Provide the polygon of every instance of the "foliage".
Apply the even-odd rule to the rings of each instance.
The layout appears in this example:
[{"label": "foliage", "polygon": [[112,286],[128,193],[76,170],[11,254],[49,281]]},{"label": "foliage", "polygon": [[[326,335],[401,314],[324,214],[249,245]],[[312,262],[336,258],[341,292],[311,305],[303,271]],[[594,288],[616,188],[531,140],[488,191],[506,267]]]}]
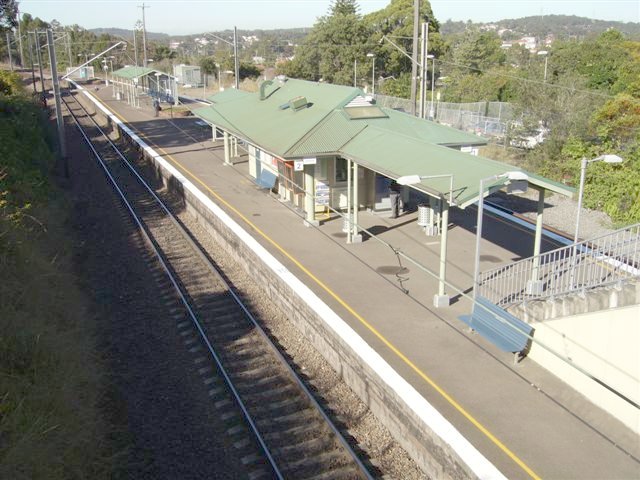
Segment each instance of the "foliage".
[{"label": "foliage", "polygon": [[[370,42],[372,52],[376,55],[377,69],[382,77],[394,76],[397,81],[403,82],[399,79],[412,69],[412,63],[410,58],[412,50],[414,7],[412,0],[392,0],[388,6],[381,10],[366,15],[363,20],[371,33]],[[429,34],[429,53],[440,57],[444,50],[444,43],[439,33],[439,24],[432,12],[430,2],[426,0],[421,0],[420,7],[420,23],[427,22]],[[408,55],[405,55],[390,43],[394,43]],[[403,97],[408,98],[410,94],[410,86]],[[402,93],[406,89],[396,89]],[[385,35],[387,40],[382,39]]]},{"label": "foliage", "polygon": [[261,72],[259,68],[251,63],[247,63],[241,62],[239,66],[239,73],[240,79],[251,78],[255,78],[260,76]]},{"label": "foliage", "polygon": [[7,28],[12,28],[17,26],[18,4],[16,0],[0,0],[0,32]]},{"label": "foliage", "polygon": [[331,83],[347,85],[353,84],[354,62],[366,59],[369,32],[366,26],[356,14],[350,13],[341,13],[320,18],[310,33],[296,52],[295,59],[284,67],[284,72],[288,76],[310,80],[322,80]]},{"label": "foliage", "polygon": [[490,25],[497,30],[506,30],[503,34],[503,39],[507,40],[521,37],[527,35],[542,38],[552,35],[558,40],[577,39],[583,39],[611,29],[615,29],[631,37],[640,38],[640,23],[600,20],[572,15],[539,15],[512,19],[505,19],[487,23],[478,23],[448,20],[442,24],[442,31],[445,35],[460,33],[469,28],[482,28]]},{"label": "foliage", "polygon": [[109,460],[104,458],[102,417],[98,404],[100,394],[93,341],[87,333],[87,320],[80,293],[73,280],[73,266],[70,260],[71,245],[64,228],[67,210],[47,178],[55,157],[45,140],[48,136],[49,118],[20,88],[16,76],[0,71],[0,80],[5,87],[0,95],[0,279],[0,405],[0,478],[23,479],[109,478]]},{"label": "foliage", "polygon": [[209,75],[217,74],[217,63],[215,57],[204,57],[200,59],[199,65],[201,69],[202,73]]}]

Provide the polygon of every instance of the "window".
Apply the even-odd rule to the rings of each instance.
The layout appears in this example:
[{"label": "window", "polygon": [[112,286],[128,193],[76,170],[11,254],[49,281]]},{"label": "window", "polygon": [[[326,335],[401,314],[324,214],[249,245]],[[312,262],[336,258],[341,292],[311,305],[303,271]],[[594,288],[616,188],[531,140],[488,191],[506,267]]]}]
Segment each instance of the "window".
[{"label": "window", "polygon": [[342,158],[335,158],[335,182],[347,182],[347,161]]}]

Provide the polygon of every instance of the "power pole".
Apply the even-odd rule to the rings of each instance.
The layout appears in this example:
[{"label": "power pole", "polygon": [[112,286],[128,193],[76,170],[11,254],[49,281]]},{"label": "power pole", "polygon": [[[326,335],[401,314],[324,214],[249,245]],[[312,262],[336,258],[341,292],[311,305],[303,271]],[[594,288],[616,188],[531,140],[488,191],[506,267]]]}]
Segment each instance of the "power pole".
[{"label": "power pole", "polygon": [[42,64],[41,51],[40,43],[39,38],[39,32],[35,30],[34,35],[35,37],[36,53],[39,66],[40,77],[41,83],[41,91],[43,95],[45,94],[45,90],[43,70]]},{"label": "power pole", "polygon": [[17,11],[18,27],[18,43],[19,47],[20,63],[21,67],[25,66],[24,65],[23,45],[22,44],[21,26],[20,13],[18,9]]},{"label": "power pole", "polygon": [[238,90],[239,88],[239,67],[238,50],[237,33],[237,29],[234,25],[234,39],[233,43],[234,45],[235,79],[235,89]]},{"label": "power pole", "polygon": [[13,71],[13,61],[11,51],[11,44],[10,35],[9,31],[6,32],[7,48],[9,58],[10,70]]},{"label": "power pole", "polygon": [[421,57],[420,94],[419,117],[422,118],[426,117],[425,113],[426,87],[427,74],[428,66],[427,62],[428,44],[428,22],[422,22]]},{"label": "power pole", "polygon": [[67,158],[66,144],[64,126],[64,121],[62,114],[60,88],[58,76],[54,41],[53,38],[53,33],[51,29],[47,29],[47,39],[51,66],[51,70],[55,101],[56,116],[61,158],[63,165],[63,173],[66,179],[69,177]]},{"label": "power pole", "polygon": [[142,5],[137,7],[142,9],[142,15],[143,37],[143,65],[146,69],[147,65],[147,57],[146,40],[147,42],[146,35],[145,8],[150,8],[149,6],[145,6],[144,1]]},{"label": "power pole", "polygon": [[420,0],[414,0],[413,46],[412,49],[412,67],[411,90],[411,114],[416,115],[416,97],[417,83],[418,51],[419,20],[420,6]]},{"label": "power pole", "polygon": [[28,33],[27,35],[29,50],[29,55],[32,77],[32,83],[34,96],[37,92],[36,88],[35,71],[33,55],[33,46],[30,35]]},{"label": "power pole", "polygon": [[136,41],[137,35],[137,23],[134,27],[133,34],[134,54],[134,59],[136,68],[138,65],[138,56],[137,39]]},{"label": "power pole", "polygon": [[73,67],[73,62],[71,48],[71,40],[70,36],[71,32],[70,30],[66,32],[65,43],[66,45],[69,62],[69,67]]}]

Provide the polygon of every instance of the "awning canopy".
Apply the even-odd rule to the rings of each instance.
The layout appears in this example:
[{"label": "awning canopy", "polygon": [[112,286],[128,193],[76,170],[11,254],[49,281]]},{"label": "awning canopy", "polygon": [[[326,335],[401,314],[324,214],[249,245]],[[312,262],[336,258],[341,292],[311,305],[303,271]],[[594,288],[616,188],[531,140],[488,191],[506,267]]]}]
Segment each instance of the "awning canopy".
[{"label": "awning canopy", "polygon": [[[408,175],[430,176],[435,175],[454,175],[453,203],[462,208],[478,201],[480,180],[522,170],[504,163],[462,152],[451,147],[473,146],[486,144],[486,140],[480,137],[400,112],[370,104],[361,96],[362,92],[355,88],[288,79],[265,87],[260,95],[229,89],[210,98],[213,104],[193,111],[200,118],[285,160],[317,156],[335,155],[354,160],[359,164],[393,179]],[[450,178],[425,179],[412,187],[429,195],[448,198]],[[526,172],[531,184],[569,197],[573,196],[575,189],[534,174]],[[506,179],[499,179],[485,186],[485,195],[504,184]]]},{"label": "awning canopy", "polygon": [[144,67],[133,66],[129,66],[114,71],[112,74],[113,77],[118,77],[122,79],[130,79],[128,80],[138,79],[144,76],[151,75],[156,76],[156,74],[170,78],[176,78],[171,75],[161,71],[155,69]]}]

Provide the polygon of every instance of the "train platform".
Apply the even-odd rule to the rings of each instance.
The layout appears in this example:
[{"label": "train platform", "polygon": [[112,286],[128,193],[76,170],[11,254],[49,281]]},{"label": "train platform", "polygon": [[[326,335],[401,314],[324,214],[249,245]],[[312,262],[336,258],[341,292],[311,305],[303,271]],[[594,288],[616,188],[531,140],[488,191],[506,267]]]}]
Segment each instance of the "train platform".
[{"label": "train platform", "polygon": [[[467,327],[458,317],[470,313],[475,247],[475,209],[451,210],[447,275],[450,307],[433,308],[433,296],[438,290],[439,237],[428,237],[417,224],[417,212],[408,212],[394,219],[383,213],[359,212],[359,224],[374,236],[364,233],[362,242],[347,244],[342,218],[332,214],[316,227],[305,225],[303,214],[265,189],[260,188],[249,175],[247,157],[240,156],[232,166],[224,165],[223,141],[211,142],[211,131],[192,117],[154,118],[152,108],[134,108],[114,98],[109,86],[90,92],[195,185],[239,223],[350,326],[465,437],[485,457],[507,478],[610,478],[625,479],[640,478],[640,444],[637,435],[528,358],[514,365],[512,354],[502,352]],[[534,243],[533,232],[486,214],[481,245],[481,269],[529,256]],[[542,249],[556,248],[548,238]],[[422,264],[407,261],[398,251]]]}]

